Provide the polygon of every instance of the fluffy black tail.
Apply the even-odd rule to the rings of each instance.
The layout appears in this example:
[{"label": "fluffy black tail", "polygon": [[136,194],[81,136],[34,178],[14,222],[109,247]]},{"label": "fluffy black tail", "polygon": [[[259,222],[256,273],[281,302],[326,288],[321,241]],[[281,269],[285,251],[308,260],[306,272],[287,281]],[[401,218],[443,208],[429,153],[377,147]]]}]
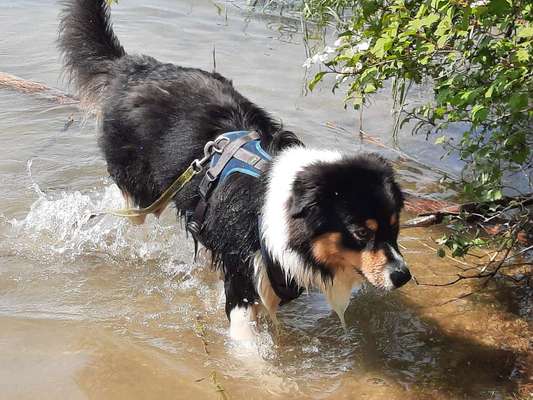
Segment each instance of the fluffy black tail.
[{"label": "fluffy black tail", "polygon": [[93,103],[104,91],[113,73],[114,60],[121,58],[126,54],[115,35],[110,21],[109,8],[106,0],[65,0],[63,4],[59,32],[59,46],[63,56],[65,68],[71,79],[75,84],[81,98],[87,103]]}]

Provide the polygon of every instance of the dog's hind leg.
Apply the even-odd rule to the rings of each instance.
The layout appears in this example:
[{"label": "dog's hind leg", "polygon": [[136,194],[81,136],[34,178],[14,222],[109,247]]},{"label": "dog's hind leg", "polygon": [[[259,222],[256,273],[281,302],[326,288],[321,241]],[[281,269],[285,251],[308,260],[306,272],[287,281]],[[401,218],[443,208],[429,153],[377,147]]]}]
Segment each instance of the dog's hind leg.
[{"label": "dog's hind leg", "polygon": [[257,291],[261,300],[262,306],[263,306],[277,331],[279,329],[279,323],[276,315],[281,299],[276,294],[273,289],[262,259],[261,253],[257,251],[254,261],[254,269]]}]

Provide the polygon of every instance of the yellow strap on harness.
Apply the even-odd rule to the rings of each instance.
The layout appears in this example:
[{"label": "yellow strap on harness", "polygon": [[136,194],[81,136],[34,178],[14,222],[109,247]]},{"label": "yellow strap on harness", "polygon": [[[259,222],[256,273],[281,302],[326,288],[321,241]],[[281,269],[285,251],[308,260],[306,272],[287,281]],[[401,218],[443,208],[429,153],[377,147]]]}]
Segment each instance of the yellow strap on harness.
[{"label": "yellow strap on harness", "polygon": [[136,217],[151,214],[163,209],[169,204],[172,199],[198,172],[194,167],[194,165],[191,165],[172,183],[170,187],[165,190],[157,200],[147,207],[138,209],[130,208],[115,210],[108,210],[107,213],[113,215],[121,217]]}]

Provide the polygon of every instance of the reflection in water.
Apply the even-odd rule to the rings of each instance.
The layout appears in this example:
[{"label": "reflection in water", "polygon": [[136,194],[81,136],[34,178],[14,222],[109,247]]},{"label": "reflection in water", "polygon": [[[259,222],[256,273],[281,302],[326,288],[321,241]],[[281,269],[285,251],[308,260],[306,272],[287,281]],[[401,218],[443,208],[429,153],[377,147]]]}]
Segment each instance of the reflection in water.
[{"label": "reflection in water", "polygon": [[[76,122],[66,132],[62,129],[74,110],[68,106],[55,106],[2,89],[0,93],[0,148],[9,150],[0,153],[0,190],[3,196],[0,211],[0,385],[5,398],[94,398],[98,399],[149,398],[220,399],[212,374],[232,399],[295,398],[422,399],[501,398],[514,391],[527,362],[528,327],[524,320],[524,304],[515,299],[516,293],[493,287],[479,296],[437,306],[469,289],[467,283],[446,289],[409,285],[400,291],[384,295],[365,287],[355,294],[347,313],[348,329],[344,331],[319,294],[312,292],[281,309],[282,330],[276,335],[263,320],[258,345],[244,348],[228,341],[222,286],[217,275],[205,267],[205,259],[192,262],[192,244],[184,235],[171,210],[159,221],[151,218],[144,226],[130,226],[126,221],[107,216],[89,218],[92,213],[121,206],[119,191],[110,183],[94,137],[94,122],[76,114]],[[297,33],[279,38],[268,29],[283,23],[274,16],[251,18],[229,6],[227,16],[208,1],[129,0],[112,9],[118,35],[131,52],[141,51],[189,66],[211,67],[213,43],[217,50],[217,66],[244,94],[281,117],[311,145],[355,151],[373,149],[350,136],[356,120],[326,91],[300,98],[303,52]],[[60,68],[55,48],[57,4],[52,0],[27,0],[3,9],[0,22],[10,37],[0,39],[6,52],[2,70],[57,86]],[[404,231],[402,237],[403,252],[420,282],[445,279],[457,272],[449,260],[439,259],[423,245],[441,234],[437,228]],[[447,194],[432,174],[409,162],[398,162],[398,173],[405,187],[415,191]],[[389,121],[387,99],[377,100],[366,128],[386,141]]]}]

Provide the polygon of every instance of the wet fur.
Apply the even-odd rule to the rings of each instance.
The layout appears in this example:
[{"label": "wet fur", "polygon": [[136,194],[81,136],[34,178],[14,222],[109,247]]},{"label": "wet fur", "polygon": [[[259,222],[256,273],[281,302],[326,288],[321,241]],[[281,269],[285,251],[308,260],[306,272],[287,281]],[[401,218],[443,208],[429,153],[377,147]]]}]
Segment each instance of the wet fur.
[{"label": "wet fur", "polygon": [[[286,275],[295,278],[300,285],[321,287],[331,303],[344,307],[353,284],[365,271],[356,271],[349,260],[364,259],[362,253],[355,258],[353,253],[365,250],[353,238],[347,227],[373,217],[381,225],[373,252],[383,251],[385,241],[396,248],[397,226],[389,223],[402,207],[401,193],[393,178],[392,168],[380,157],[373,155],[344,156],[338,153],[305,149],[293,133],[286,130],[267,113],[236,91],[231,81],[216,73],[160,62],[149,56],[127,54],[113,33],[109,20],[109,10],[104,0],[66,0],[61,18],[59,43],[67,70],[87,106],[100,108],[102,134],[98,142],[107,162],[108,171],[130,204],[142,207],[150,205],[194,159],[202,155],[205,143],[228,131],[246,130],[259,132],[262,146],[275,157],[271,169],[259,179],[235,173],[213,191],[199,241],[212,252],[214,263],[223,272],[226,296],[226,312],[229,318],[233,311],[245,310],[262,299],[270,312],[275,314],[278,299],[269,286],[259,252],[261,231],[272,257],[281,263]],[[173,199],[179,214],[193,211],[199,199],[199,175]],[[311,247],[321,238],[328,238],[328,244],[322,243],[321,250]],[[258,215],[263,215],[263,226],[258,226]]]}]

